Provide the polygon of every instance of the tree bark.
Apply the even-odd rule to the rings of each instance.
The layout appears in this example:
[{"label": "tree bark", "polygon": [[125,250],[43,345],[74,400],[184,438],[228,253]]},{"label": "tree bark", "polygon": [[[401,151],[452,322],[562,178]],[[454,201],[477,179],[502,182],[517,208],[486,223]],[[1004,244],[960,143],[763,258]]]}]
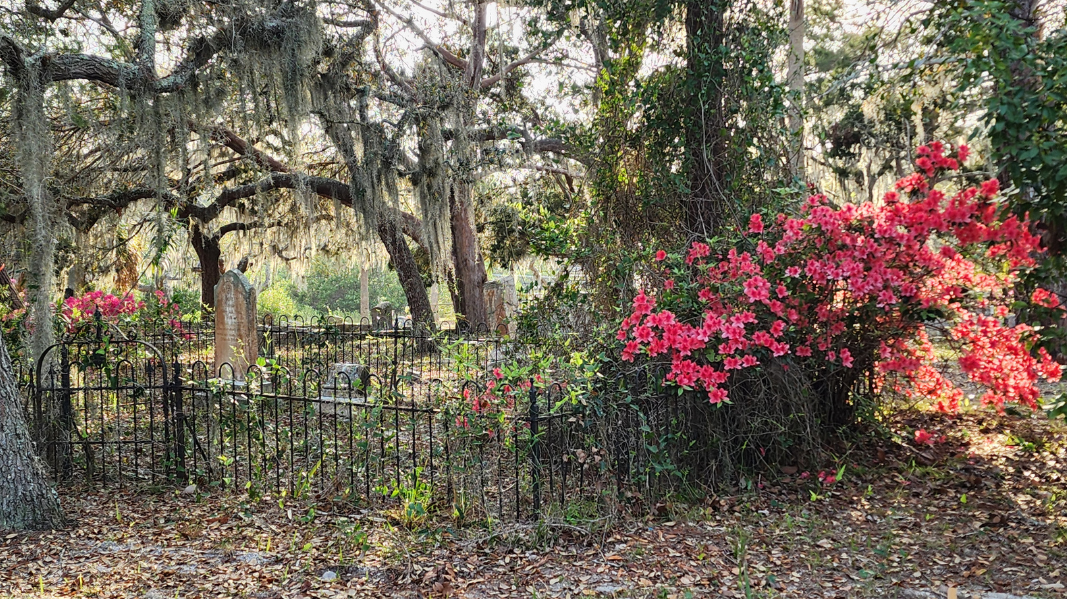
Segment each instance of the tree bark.
[{"label": "tree bark", "polygon": [[58,500],[58,495],[52,486],[43,463],[35,452],[23,410],[23,404],[4,339],[0,338],[0,530],[38,530],[58,528],[65,524],[65,519]]},{"label": "tree bark", "polygon": [[803,136],[804,132],[803,110],[804,94],[804,56],[805,20],[804,0],[791,0],[790,4],[788,28],[790,43],[787,65],[787,83],[792,97],[789,115],[789,124],[794,143],[790,160],[795,175],[803,179],[805,175],[804,150]]},{"label": "tree bark", "polygon": [[377,224],[377,230],[379,237],[390,256],[393,265],[396,270],[407,299],[412,318],[418,324],[433,328],[433,316],[427,293],[416,263],[400,228],[396,223],[385,218],[380,218]]},{"label": "tree bark", "polygon": [[[405,293],[413,320],[418,324],[433,329],[433,321],[428,296],[416,263],[410,249],[405,241],[401,218],[397,218],[398,211],[384,209],[388,205],[383,202],[376,215],[364,214],[364,218],[375,223],[376,230],[391,259]],[[351,180],[356,184],[368,178],[373,180],[377,175],[373,167],[365,169],[354,151],[355,145],[351,132],[348,127],[323,116],[323,124],[327,134],[344,159]],[[373,197],[380,195],[364,188],[363,193]],[[369,177],[364,176],[368,170],[372,171]],[[369,161],[365,153],[364,160]]]},{"label": "tree bark", "polygon": [[450,197],[452,247],[455,272],[455,290],[458,301],[453,302],[458,305],[457,319],[461,317],[473,328],[488,322],[484,298],[484,286],[487,281],[487,276],[479,245],[477,234],[471,222],[469,195],[465,182],[454,181]]},{"label": "tree bark", "polygon": [[724,162],[726,153],[725,124],[722,88],[724,69],[720,48],[724,40],[723,0],[688,0],[686,14],[688,99],[685,114],[685,130],[689,169],[690,190],[683,203],[688,231],[691,236],[710,237],[724,225],[723,220],[728,214],[726,203],[727,183],[724,179]]},{"label": "tree bark", "polygon": [[199,225],[193,224],[190,230],[190,241],[199,259],[201,270],[200,276],[201,280],[201,303],[205,308],[213,310],[215,306],[215,299],[214,290],[221,277],[222,272],[220,237],[203,235]]}]

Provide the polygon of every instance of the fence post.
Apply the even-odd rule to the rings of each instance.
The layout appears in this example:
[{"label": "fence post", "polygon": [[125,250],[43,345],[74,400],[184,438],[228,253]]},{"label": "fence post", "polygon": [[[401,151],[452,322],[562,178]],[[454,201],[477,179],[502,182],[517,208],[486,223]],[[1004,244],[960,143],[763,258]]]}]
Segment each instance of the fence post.
[{"label": "fence post", "polygon": [[62,388],[60,410],[60,420],[61,424],[59,444],[57,448],[59,452],[62,469],[63,480],[70,480],[73,475],[72,448],[73,438],[73,411],[71,393],[71,384],[69,351],[65,343],[61,348],[61,384]]},{"label": "fence post", "polygon": [[541,488],[541,464],[539,430],[538,392],[531,379],[529,418],[531,440],[532,486],[533,514],[540,520]]},{"label": "fence post", "polygon": [[172,366],[173,378],[169,389],[173,402],[173,412],[175,420],[175,430],[174,441],[175,445],[176,471],[179,481],[184,484],[189,481],[186,466],[186,445],[185,430],[186,426],[180,375],[180,365],[176,359]]}]

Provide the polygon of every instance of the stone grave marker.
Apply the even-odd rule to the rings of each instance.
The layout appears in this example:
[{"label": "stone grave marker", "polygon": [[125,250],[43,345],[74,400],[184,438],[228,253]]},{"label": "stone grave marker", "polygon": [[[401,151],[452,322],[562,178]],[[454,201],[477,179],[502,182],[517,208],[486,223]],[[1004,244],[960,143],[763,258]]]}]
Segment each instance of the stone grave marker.
[{"label": "stone grave marker", "polygon": [[517,312],[518,302],[514,279],[511,275],[497,280],[487,282],[484,287],[484,291],[487,319],[486,325],[490,333],[508,334],[514,332],[514,325],[507,322]]},{"label": "stone grave marker", "polygon": [[215,371],[221,377],[227,376],[230,372],[223,374],[218,370],[225,364],[230,364],[233,368],[233,379],[243,382],[248,366],[255,363],[258,356],[259,337],[257,330],[257,294],[256,290],[241,271],[232,269],[223,274],[215,288],[216,305],[215,310]]},{"label": "stone grave marker", "polygon": [[370,370],[365,366],[358,363],[336,363],[331,366],[327,377],[320,388],[321,409],[324,414],[344,413],[343,404],[367,404],[367,392],[370,382]]},{"label": "stone grave marker", "polygon": [[394,308],[392,304],[386,300],[377,305],[371,310],[372,318],[372,329],[376,331],[385,330],[392,328],[394,324]]}]

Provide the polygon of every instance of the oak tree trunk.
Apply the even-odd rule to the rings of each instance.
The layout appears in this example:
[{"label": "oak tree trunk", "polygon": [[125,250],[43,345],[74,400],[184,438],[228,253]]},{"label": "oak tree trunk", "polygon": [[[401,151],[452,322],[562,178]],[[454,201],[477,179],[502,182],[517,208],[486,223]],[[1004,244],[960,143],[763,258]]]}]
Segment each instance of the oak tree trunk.
[{"label": "oak tree trunk", "polygon": [[11,361],[4,339],[0,338],[0,530],[37,530],[58,528],[66,522],[60,507],[57,494],[50,481],[43,463],[35,452],[31,439]]},{"label": "oak tree trunk", "polygon": [[422,325],[432,330],[433,326],[433,316],[427,292],[418,269],[417,265],[398,224],[386,218],[379,218],[377,225],[377,232],[389,255],[405,293],[412,318],[416,324]]},{"label": "oak tree trunk", "polygon": [[201,281],[201,304],[208,309],[214,309],[215,305],[214,289],[221,277],[221,245],[219,237],[203,235],[199,227],[194,225],[190,232],[190,240],[200,262],[201,271],[200,275]]},{"label": "oak tree trunk", "polygon": [[487,276],[476,232],[472,225],[469,197],[465,183],[455,182],[450,197],[451,231],[452,235],[456,301],[458,312],[467,323],[473,328],[488,323],[484,297],[484,287],[487,280]]}]

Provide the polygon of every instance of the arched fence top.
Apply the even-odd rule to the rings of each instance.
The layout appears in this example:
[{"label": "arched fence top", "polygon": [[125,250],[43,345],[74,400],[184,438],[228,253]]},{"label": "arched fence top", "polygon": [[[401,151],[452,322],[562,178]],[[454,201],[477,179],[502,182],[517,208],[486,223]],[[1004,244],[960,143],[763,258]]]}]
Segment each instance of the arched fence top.
[{"label": "arched fence top", "polygon": [[[167,380],[167,364],[163,353],[153,344],[138,338],[116,339],[104,337],[100,340],[80,340],[76,341],[64,340],[53,344],[46,348],[37,361],[33,371],[33,378],[30,385],[39,393],[42,387],[40,383],[43,369],[45,365],[55,359],[55,353],[58,349],[63,353],[71,348],[98,347],[102,349],[109,349],[113,347],[137,346],[146,348],[159,363],[162,373],[163,380]],[[110,366],[115,369],[124,360],[128,361],[128,357],[124,357]],[[104,354],[106,360],[107,353]]]}]

